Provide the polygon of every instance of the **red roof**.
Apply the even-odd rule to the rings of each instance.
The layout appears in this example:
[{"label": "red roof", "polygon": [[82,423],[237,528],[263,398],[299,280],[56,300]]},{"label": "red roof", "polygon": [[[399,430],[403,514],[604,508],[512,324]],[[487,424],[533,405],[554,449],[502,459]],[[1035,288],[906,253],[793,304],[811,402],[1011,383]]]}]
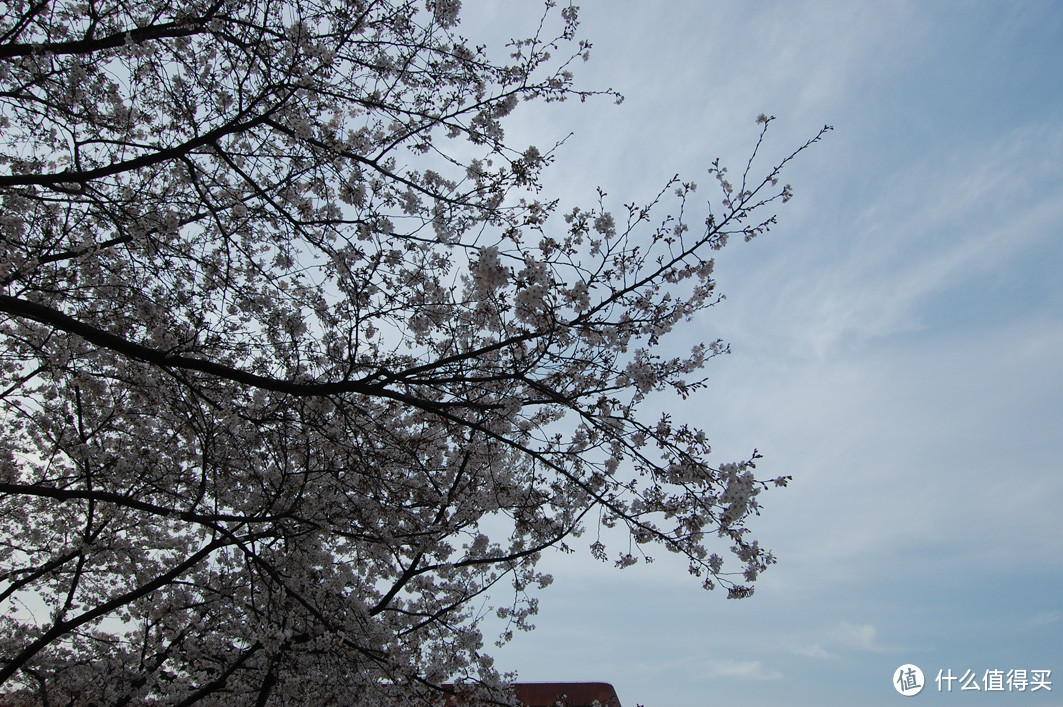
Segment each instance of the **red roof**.
[{"label": "red roof", "polygon": [[621,707],[613,686],[607,683],[514,683],[517,698],[527,707],[554,707],[559,703],[564,707],[590,707],[596,699],[602,707]]},{"label": "red roof", "polygon": [[[590,683],[517,683],[513,684],[517,697],[525,707],[591,707],[596,699],[602,707],[621,707],[620,703],[613,686],[607,683],[592,682]],[[0,707],[27,707],[38,704],[37,700],[30,696],[24,695],[0,695]]]}]

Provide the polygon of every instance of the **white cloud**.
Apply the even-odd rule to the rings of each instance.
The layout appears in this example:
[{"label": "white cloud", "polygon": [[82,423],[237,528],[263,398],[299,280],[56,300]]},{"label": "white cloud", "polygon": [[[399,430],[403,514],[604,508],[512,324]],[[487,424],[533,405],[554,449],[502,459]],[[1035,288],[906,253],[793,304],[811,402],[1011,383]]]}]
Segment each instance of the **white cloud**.
[{"label": "white cloud", "polygon": [[1031,618],[1028,625],[1031,627],[1041,627],[1055,624],[1063,620],[1063,612],[1057,611],[1048,611],[1044,612],[1041,612]]},{"label": "white cloud", "polygon": [[767,680],[775,680],[782,677],[778,671],[765,668],[760,661],[740,661],[728,659],[726,660],[709,660],[706,666],[705,677],[712,679],[725,679],[754,680],[758,681]]},{"label": "white cloud", "polygon": [[790,648],[791,652],[800,656],[817,660],[837,660],[839,655],[828,650],[818,643],[811,643],[813,644],[795,645]]},{"label": "white cloud", "polygon": [[841,643],[863,650],[882,650],[876,643],[876,639],[877,631],[874,625],[868,624],[858,624],[847,622],[841,622],[838,632]]},{"label": "white cloud", "polygon": [[[1063,218],[1063,131],[1056,124],[1021,128],[989,145],[969,144],[965,154],[927,156],[925,163],[882,178],[883,190],[826,234],[773,240],[771,246],[758,249],[758,262],[736,257],[739,268],[757,267],[753,273],[729,273],[727,266],[717,268],[729,297],[727,305],[710,314],[735,344],[755,338],[772,341],[775,349],[826,360],[840,350],[879,338],[924,328],[926,306],[952,287],[980,279],[987,284],[1023,275],[1008,271],[1013,261],[1034,247],[1061,237]],[[811,209],[837,214],[854,208],[826,192],[805,193]],[[793,229],[813,227],[814,215]]]},{"label": "white cloud", "polygon": [[854,651],[869,652],[887,652],[887,649],[879,644],[877,628],[874,624],[842,621],[829,627],[809,630],[804,632],[796,638],[786,642],[788,653],[817,661],[827,661],[838,660],[852,655]]}]

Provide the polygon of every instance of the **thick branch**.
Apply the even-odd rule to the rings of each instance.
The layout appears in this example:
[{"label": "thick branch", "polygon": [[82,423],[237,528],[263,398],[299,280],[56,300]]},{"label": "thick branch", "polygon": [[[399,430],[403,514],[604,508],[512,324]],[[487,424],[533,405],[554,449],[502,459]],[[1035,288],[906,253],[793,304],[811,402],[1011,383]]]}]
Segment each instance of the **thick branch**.
[{"label": "thick branch", "polygon": [[355,393],[389,398],[423,407],[445,405],[422,400],[376,385],[369,385],[359,381],[346,381],[311,383],[302,383],[260,375],[211,361],[178,355],[139,344],[86,323],[48,306],[5,295],[0,295],[0,312],[37,322],[61,331],[74,334],[97,346],[113,351],[129,358],[140,360],[167,369],[182,369],[196,371],[256,388],[303,397],[323,396],[336,394]]},{"label": "thick branch", "polygon": [[56,55],[87,54],[123,46],[130,43],[138,44],[151,40],[190,36],[204,32],[203,25],[206,18],[197,18],[192,21],[171,22],[117,33],[105,37],[61,42],[19,43],[0,45],[0,60],[32,55]]},{"label": "thick branch", "polygon": [[119,608],[148,595],[179,577],[229,541],[214,540],[169,571],[160,575],[153,580],[79,615],[71,620],[58,622],[0,669],[0,686],[4,683],[28,661],[41,650],[60,637],[85,624],[106,615]]},{"label": "thick branch", "polygon": [[0,187],[33,185],[40,186],[54,186],[70,184],[84,184],[90,181],[125,172],[138,170],[178,158],[194,150],[211,144],[228,135],[247,131],[266,123],[274,109],[245,122],[231,121],[197,137],[172,147],[162,149],[128,160],[88,170],[41,174],[16,174],[0,175]]},{"label": "thick branch", "polygon": [[35,484],[20,484],[0,482],[0,494],[18,495],[51,498],[61,501],[78,500],[90,500],[105,503],[109,503],[149,513],[158,516],[208,525],[216,530],[216,524],[222,522],[251,523],[275,523],[284,516],[249,516],[217,513],[207,514],[176,510],[133,498],[127,495],[107,491],[83,489],[65,489]]}]

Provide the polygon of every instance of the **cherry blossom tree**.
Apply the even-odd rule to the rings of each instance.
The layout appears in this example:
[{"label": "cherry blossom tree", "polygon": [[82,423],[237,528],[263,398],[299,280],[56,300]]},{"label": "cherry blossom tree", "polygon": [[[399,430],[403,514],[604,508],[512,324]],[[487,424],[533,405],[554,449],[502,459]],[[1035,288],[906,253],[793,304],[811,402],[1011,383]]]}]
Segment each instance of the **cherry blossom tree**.
[{"label": "cherry blossom tree", "polygon": [[576,208],[541,196],[541,176],[554,151],[508,145],[501,121],[522,102],[585,99],[568,70],[591,46],[575,39],[576,8],[547,8],[542,23],[500,63],[458,34],[457,0],[145,0],[1,0],[0,5],[0,420],[0,691],[11,704],[440,704],[456,691],[495,705],[511,701],[483,643],[484,605],[519,631],[536,611],[535,592],[551,581],[535,564],[547,548],[584,552],[622,567],[644,560],[654,546],[683,556],[703,586],[743,598],[774,557],[749,536],[746,520],[758,511],[758,493],[787,479],[757,480],[753,462],[711,463],[704,431],[646,411],[670,392],[685,397],[700,387],[699,369],[727,346],[710,341],[674,358],[661,352],[668,332],[716,302],[712,253],[736,235],[749,239],[773,225],[772,204],[791,195],[778,178],[788,159],[755,178],[752,159],[733,180],[719,163],[709,169],[719,195],[692,218],[694,185],[673,180],[653,201],[610,209],[606,195]]}]

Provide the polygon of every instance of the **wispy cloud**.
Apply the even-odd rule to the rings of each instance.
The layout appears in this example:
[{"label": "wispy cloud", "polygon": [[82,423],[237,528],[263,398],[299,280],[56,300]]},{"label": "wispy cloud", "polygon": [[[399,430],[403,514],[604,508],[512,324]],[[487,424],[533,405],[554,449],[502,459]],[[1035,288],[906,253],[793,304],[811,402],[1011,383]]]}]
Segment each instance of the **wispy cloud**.
[{"label": "wispy cloud", "polygon": [[856,651],[871,652],[883,652],[887,651],[878,642],[878,633],[875,625],[868,623],[857,623],[842,621],[833,626],[809,633],[791,641],[788,650],[791,654],[818,661],[837,660]]},{"label": "wispy cloud", "polygon": [[707,663],[705,677],[712,679],[728,679],[751,680],[759,681],[780,679],[782,675],[778,671],[766,668],[759,660],[750,661],[729,660],[712,660]]},{"label": "wispy cloud", "polygon": [[791,652],[796,655],[816,660],[837,660],[839,655],[828,650],[818,643],[812,643],[814,644],[795,645],[791,647]]},{"label": "wispy cloud", "polygon": [[1034,628],[1047,626],[1058,623],[1063,620],[1063,612],[1057,611],[1047,611],[1039,613],[1030,619],[1027,625]]},{"label": "wispy cloud", "polygon": [[[1047,239],[1059,238],[1063,216],[1063,168],[1063,131],[1057,124],[1022,127],[989,143],[970,144],[962,152],[932,155],[883,181],[887,185],[850,217],[844,228],[813,241],[780,243],[767,254],[774,261],[750,279],[729,287],[729,305],[712,315],[741,331],[759,320],[771,336],[785,350],[825,360],[847,346],[923,328],[926,306],[942,293],[962,283],[999,281],[1019,255]],[[817,209],[834,213],[853,207],[821,192]],[[749,317],[748,311],[771,312],[768,318]],[[972,312],[959,309],[957,317],[969,317]]]},{"label": "wispy cloud", "polygon": [[847,622],[841,622],[838,631],[841,643],[846,644],[857,649],[877,651],[882,649],[876,643],[877,630],[875,626],[871,624],[859,624]]}]

